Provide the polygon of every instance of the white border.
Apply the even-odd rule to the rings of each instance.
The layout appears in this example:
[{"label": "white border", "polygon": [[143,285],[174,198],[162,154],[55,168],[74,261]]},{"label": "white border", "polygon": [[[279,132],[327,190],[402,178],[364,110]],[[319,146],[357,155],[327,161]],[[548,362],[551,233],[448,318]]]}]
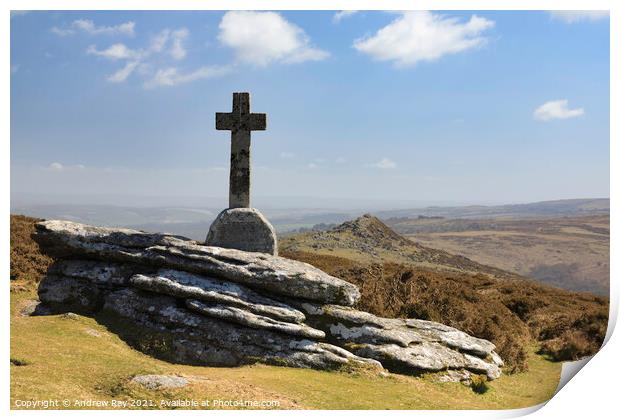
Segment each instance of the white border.
[{"label": "white border", "polygon": [[[58,0],[53,2],[41,0],[4,0],[1,5],[2,63],[1,69],[4,87],[0,127],[4,127],[4,139],[1,144],[2,174],[0,181],[3,195],[4,221],[1,226],[3,240],[0,251],[4,257],[2,261],[2,272],[7,274],[9,270],[10,154],[10,79],[10,60],[9,51],[10,21],[9,10],[233,10],[237,9],[260,10],[394,10],[417,9],[450,10],[611,10],[610,24],[611,34],[611,77],[610,115],[619,115],[618,98],[619,50],[620,7],[616,0],[444,0],[440,1],[426,0],[415,1],[393,0],[374,1],[370,0],[259,0],[202,1],[194,0],[167,1],[163,0],[106,0],[92,1],[87,4],[82,0]],[[615,354],[619,354],[620,345],[617,338],[611,335],[617,319],[617,281],[619,254],[615,241],[618,231],[616,224],[611,222],[610,266],[611,270],[611,300],[610,323],[605,347],[577,374],[578,378],[569,382],[543,409],[535,412],[531,418],[567,418],[591,416],[595,418],[608,418],[610,413],[617,412],[617,399],[616,382],[620,372]],[[535,410],[541,406],[522,410],[490,411],[392,411],[390,415],[404,418],[414,416],[418,418],[497,418],[519,416]],[[146,416],[162,418],[172,416],[212,416],[233,417],[248,416],[263,418],[288,418],[292,413],[283,411],[275,412],[177,412],[173,414],[162,410],[153,412],[114,413],[118,415]],[[4,360],[1,390],[3,411],[9,411],[10,398],[9,389],[9,329],[10,321],[8,303],[4,311],[2,334],[2,360]],[[618,168],[614,165],[618,160],[618,118],[611,118],[611,140],[610,149],[611,191],[617,190]],[[83,417],[83,412],[55,412],[11,411],[9,415],[17,417],[32,417],[42,415],[58,418]],[[339,411],[335,415],[340,416],[373,417],[377,415],[377,411]],[[1,293],[3,302],[9,302],[8,275]],[[294,416],[314,418],[317,412],[294,412]],[[104,418],[110,414],[103,411],[90,411],[89,416]],[[613,216],[616,208],[616,197],[611,195],[611,211]]]}]

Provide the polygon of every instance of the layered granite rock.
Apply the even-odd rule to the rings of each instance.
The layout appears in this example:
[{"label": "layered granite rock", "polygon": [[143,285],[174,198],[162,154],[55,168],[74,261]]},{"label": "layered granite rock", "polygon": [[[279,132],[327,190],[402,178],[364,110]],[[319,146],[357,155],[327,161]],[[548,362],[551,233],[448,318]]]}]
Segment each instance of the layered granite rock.
[{"label": "layered granite rock", "polygon": [[364,366],[415,375],[438,371],[443,379],[467,381],[472,374],[481,374],[492,380],[500,376],[502,362],[491,343],[445,325],[423,320],[382,318],[352,308],[360,296],[357,287],[307,264],[267,254],[207,246],[173,235],[144,233],[136,230],[103,228],[64,221],[38,222],[34,238],[55,261],[38,289],[43,308],[38,313],[70,311],[94,315],[136,348],[173,362],[215,366],[234,366],[258,362],[288,366],[321,369],[337,369],[349,365]]},{"label": "layered granite rock", "polygon": [[115,229],[90,226],[73,222],[52,220],[38,223],[36,227],[36,240],[47,253],[54,258],[83,257],[98,260],[118,262],[128,262],[156,267],[167,267],[194,273],[208,275],[242,284],[276,294],[322,302],[352,305],[356,303],[360,296],[359,291],[354,285],[329,275],[308,264],[272,255],[201,245],[196,242],[175,236],[163,234],[151,234],[129,229]]}]

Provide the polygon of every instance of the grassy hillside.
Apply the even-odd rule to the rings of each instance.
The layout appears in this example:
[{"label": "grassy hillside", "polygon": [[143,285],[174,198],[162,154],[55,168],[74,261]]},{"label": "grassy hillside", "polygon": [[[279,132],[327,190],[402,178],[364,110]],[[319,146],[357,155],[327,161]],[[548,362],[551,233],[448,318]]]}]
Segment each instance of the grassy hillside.
[{"label": "grassy hillside", "polygon": [[310,263],[329,273],[358,285],[362,293],[359,309],[390,317],[410,317],[432,320],[453,326],[473,335],[487,339],[496,344],[499,353],[514,372],[527,370],[529,346],[537,346],[541,352],[557,360],[569,360],[595,353],[600,347],[604,338],[608,316],[608,299],[585,293],[576,293],[542,285],[515,274],[480,264],[468,259],[424,246],[398,235],[375,217],[365,216],[351,222],[345,223],[330,231],[305,233],[284,238],[280,243],[280,255]]},{"label": "grassy hillside", "polygon": [[[36,298],[36,286],[50,261],[40,254],[37,245],[30,239],[35,219],[12,215],[11,222],[11,406],[15,408],[15,400],[68,399],[73,404],[74,399],[113,400],[149,399],[162,408],[161,400],[189,399],[204,400],[260,400],[278,401],[278,408],[301,409],[307,408],[324,409],[498,409],[528,407],[549,400],[558,385],[561,366],[545,357],[534,353],[533,349],[526,349],[526,358],[530,368],[528,372],[506,375],[490,383],[487,393],[479,394],[460,384],[437,382],[430,377],[412,377],[392,374],[386,377],[370,372],[328,372],[258,365],[235,368],[210,368],[172,364],[150,357],[131,348],[116,335],[92,318],[74,315],[28,316],[23,314]],[[146,389],[129,381],[137,374],[173,374],[188,378],[190,385],[182,389],[159,391]]]}]

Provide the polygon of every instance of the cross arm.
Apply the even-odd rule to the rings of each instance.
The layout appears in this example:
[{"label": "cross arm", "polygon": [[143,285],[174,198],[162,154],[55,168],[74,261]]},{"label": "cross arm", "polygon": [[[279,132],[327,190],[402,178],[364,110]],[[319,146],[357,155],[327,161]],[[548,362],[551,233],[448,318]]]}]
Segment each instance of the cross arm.
[{"label": "cross arm", "polygon": [[264,113],[252,113],[251,115],[250,113],[249,125],[249,129],[252,130],[266,130],[266,114]]},{"label": "cross arm", "polygon": [[241,115],[234,113],[222,113],[218,112],[216,115],[216,130],[229,130],[233,131],[242,130],[251,131],[262,130],[266,130],[266,114],[262,113],[256,113]]}]

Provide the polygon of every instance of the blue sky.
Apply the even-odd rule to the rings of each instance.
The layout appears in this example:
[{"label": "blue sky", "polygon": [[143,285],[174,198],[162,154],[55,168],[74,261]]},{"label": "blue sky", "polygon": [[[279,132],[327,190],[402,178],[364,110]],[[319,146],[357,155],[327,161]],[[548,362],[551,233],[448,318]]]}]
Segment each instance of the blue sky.
[{"label": "blue sky", "polygon": [[233,91],[250,91],[253,111],[268,113],[268,130],[252,134],[253,190],[254,196],[296,196],[437,202],[520,202],[565,198],[609,196],[609,18],[600,13],[498,12],[274,12],[51,12],[13,14],[11,21],[11,194],[110,194],[169,197],[172,203],[177,196],[227,196],[230,134],[214,130],[214,112],[230,111]]}]

